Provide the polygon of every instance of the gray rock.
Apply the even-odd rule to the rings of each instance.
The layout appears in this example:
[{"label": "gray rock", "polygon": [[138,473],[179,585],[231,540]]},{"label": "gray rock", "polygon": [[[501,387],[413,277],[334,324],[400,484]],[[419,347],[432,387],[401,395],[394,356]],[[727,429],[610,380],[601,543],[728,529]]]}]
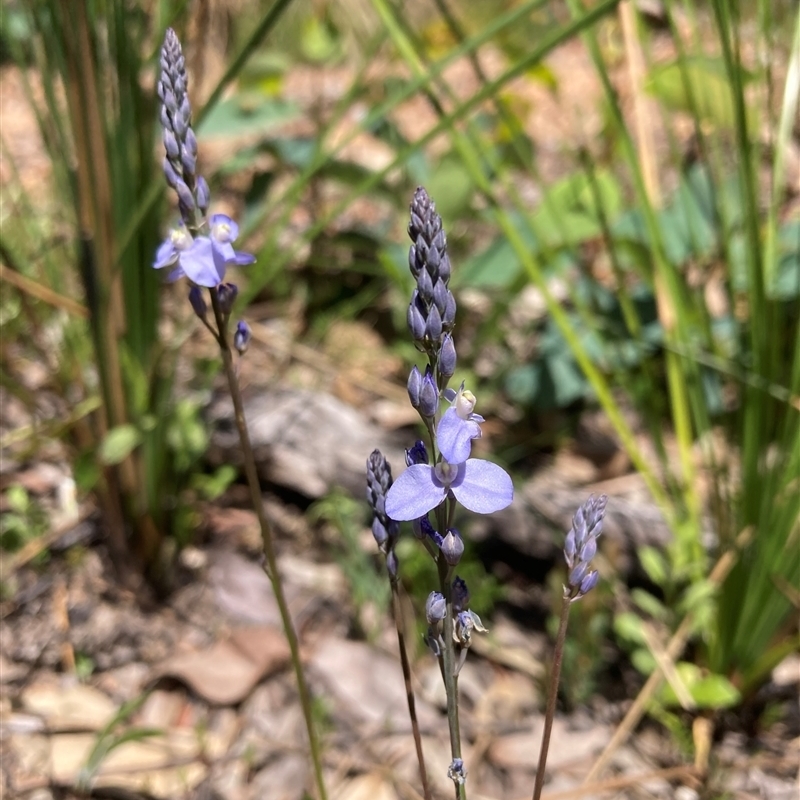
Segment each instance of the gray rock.
[{"label": "gray rock", "polygon": [[[396,476],[404,465],[403,440],[391,436],[370,421],[364,414],[326,393],[283,388],[272,391],[263,391],[245,398],[245,415],[261,478],[275,485],[290,489],[314,500],[325,495],[334,487],[342,487],[360,498],[365,493],[365,462],[374,448],[380,448],[394,466]],[[229,463],[242,464],[242,457],[230,399],[225,397],[212,404],[209,414],[213,429],[209,458],[215,464]]]}]

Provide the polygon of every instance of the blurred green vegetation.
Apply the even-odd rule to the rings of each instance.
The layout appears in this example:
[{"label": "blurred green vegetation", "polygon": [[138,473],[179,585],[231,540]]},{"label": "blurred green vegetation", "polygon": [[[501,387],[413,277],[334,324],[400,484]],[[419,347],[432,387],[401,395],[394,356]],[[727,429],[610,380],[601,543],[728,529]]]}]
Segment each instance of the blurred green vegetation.
[{"label": "blurred green vegetation", "polygon": [[[522,421],[495,455],[523,476],[537,445],[556,446],[583,408],[600,407],[674,533],[667,549],[640,553],[653,591],[638,590],[612,629],[638,669],[648,674],[656,663],[642,624],[667,637],[690,615],[693,663],[678,666],[695,708],[722,708],[752,696],[784,653],[798,647],[796,597],[800,571],[800,223],[797,190],[800,13],[792,2],[665,1],[657,19],[611,0],[481,0],[465,8],[447,0],[247,3],[211,22],[229,35],[211,51],[208,21],[173,15],[170,5],[78,4],[87,14],[66,15],[64,2],[7,3],[0,32],[3,56],[18,63],[52,171],[49,195],[33,194],[13,168],[3,205],[3,274],[16,273],[1,297],[3,387],[39,413],[14,372],[23,358],[41,361],[52,370],[51,388],[70,405],[97,398],[100,406],[53,434],[68,440],[83,487],[97,491],[120,550],[132,549],[148,564],[173,526],[207,440],[195,406],[174,397],[174,363],[186,330],[159,335],[158,276],[149,266],[161,232],[161,174],[154,90],[156,55],[167,23],[185,33],[191,67],[216,54],[226,65],[197,117],[201,151],[222,143],[207,175],[214,196],[239,204],[243,248],[258,253],[239,302],[268,297],[277,308],[290,306],[313,342],[334,319],[356,319],[377,327],[397,353],[413,359],[404,325],[410,282],[402,231],[413,186],[423,183],[436,202],[449,235],[457,298],[470,294],[458,318],[459,371],[482,390],[482,410],[514,405]],[[317,515],[350,532],[357,512],[332,500]],[[546,141],[533,129],[546,102],[565,111]],[[354,587],[369,587],[371,564],[345,561]],[[543,440],[536,416],[555,410],[563,424]],[[719,587],[708,582],[713,565],[729,556],[734,563]],[[595,669],[571,697],[577,703],[591,691]],[[596,644],[568,655],[578,670],[582,651],[599,661]],[[28,454],[48,431],[37,423]],[[549,57],[568,53],[566,71]],[[67,302],[76,300],[89,312],[86,319]],[[573,76],[588,93],[577,97],[571,82]],[[681,698],[662,696],[662,710]],[[601,124],[589,133],[592,113]]]}]

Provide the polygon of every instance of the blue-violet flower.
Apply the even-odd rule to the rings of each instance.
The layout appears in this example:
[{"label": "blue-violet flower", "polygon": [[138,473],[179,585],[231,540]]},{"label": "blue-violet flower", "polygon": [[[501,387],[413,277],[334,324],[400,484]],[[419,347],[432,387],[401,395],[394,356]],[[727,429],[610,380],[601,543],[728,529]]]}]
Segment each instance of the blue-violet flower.
[{"label": "blue-violet flower", "polygon": [[465,390],[463,384],[456,393],[449,389],[445,394],[451,401],[451,407],[445,411],[437,426],[436,435],[439,449],[444,459],[453,464],[458,464],[468,460],[471,450],[471,441],[481,436],[480,423],[484,422],[484,418],[480,415],[473,413],[477,401],[473,393]]},{"label": "blue-violet flower", "polygon": [[226,215],[216,214],[210,218],[210,236],[199,236],[193,237],[185,226],[180,226],[174,229],[158,249],[153,267],[158,270],[167,267],[174,267],[168,278],[171,282],[182,277],[188,277],[194,284],[211,288],[222,282],[225,276],[226,266],[230,263],[242,266],[253,263],[256,259],[251,254],[235,251],[232,245],[238,235],[238,225]]},{"label": "blue-violet flower", "polygon": [[386,514],[392,519],[399,521],[413,520],[423,516],[443,502],[450,493],[466,509],[476,513],[489,514],[507,507],[513,501],[513,486],[510,476],[498,465],[481,459],[468,459],[462,463],[454,464],[444,461],[432,466],[424,464],[412,464],[396,480],[386,495]]}]

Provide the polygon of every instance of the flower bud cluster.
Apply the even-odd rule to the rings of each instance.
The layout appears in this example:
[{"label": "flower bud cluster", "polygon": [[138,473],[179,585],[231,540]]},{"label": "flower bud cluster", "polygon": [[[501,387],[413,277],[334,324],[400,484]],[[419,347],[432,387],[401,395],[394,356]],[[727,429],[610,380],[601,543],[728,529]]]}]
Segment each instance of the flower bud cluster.
[{"label": "flower bud cluster", "polygon": [[[473,631],[483,632],[487,630],[483,625],[479,616],[468,608],[470,596],[467,586],[463,579],[456,575],[450,587],[452,605],[454,617],[453,640],[458,658],[455,665],[455,674],[458,674],[466,659]],[[444,646],[443,633],[443,625],[447,610],[447,602],[445,596],[436,590],[429,594],[426,604],[426,617],[428,624],[425,640],[435,656],[440,657]]]},{"label": "flower bud cluster", "polygon": [[191,124],[191,107],[187,91],[187,77],[184,58],[180,42],[174,30],[169,28],[166,33],[160,56],[161,75],[158,84],[158,94],[161,101],[161,121],[166,154],[163,165],[165,176],[170,187],[177,193],[182,220],[190,228],[196,225],[196,212],[205,217],[209,204],[209,190],[206,181],[196,173],[198,149],[196,137]]},{"label": "flower bud cluster", "polygon": [[602,531],[602,525],[608,499],[605,494],[597,497],[593,495],[578,509],[573,519],[571,528],[565,540],[564,555],[569,571],[564,594],[574,600],[578,600],[594,588],[598,579],[598,572],[590,567],[597,550],[597,539]]},{"label": "flower bud cluster", "polygon": [[[186,67],[181,45],[174,31],[170,28],[166,32],[160,56],[161,71],[158,83],[158,94],[162,104],[160,116],[165,154],[163,168],[168,185],[176,192],[182,224],[173,229],[157,250],[153,265],[157,269],[170,268],[169,281],[187,277],[191,282],[189,301],[196,315],[209,327],[208,306],[200,287],[207,287],[215,294],[226,325],[239,289],[232,283],[223,283],[227,266],[231,264],[242,266],[253,263],[255,259],[251,254],[235,251],[233,245],[238,235],[238,224],[223,213],[209,216],[210,194],[208,184],[197,172],[198,144],[191,122],[191,107],[188,95]],[[232,344],[241,354],[246,350],[250,336],[248,327],[241,322],[233,335]]]},{"label": "flower bud cluster", "polygon": [[408,323],[410,331],[417,347],[434,359],[442,362],[448,377],[455,372],[455,351],[450,334],[455,324],[456,306],[454,297],[449,288],[451,269],[441,217],[436,213],[435,206],[424,188],[418,187],[411,202],[408,232],[413,243],[409,251],[409,266],[416,283],[408,310]]},{"label": "flower bud cluster", "polygon": [[379,449],[375,449],[368,458],[366,467],[367,471],[367,501],[373,513],[372,532],[379,549],[385,556],[390,578],[395,582],[398,577],[398,562],[394,550],[399,534],[399,524],[387,516],[385,508],[385,502],[386,494],[393,483],[390,465]]}]

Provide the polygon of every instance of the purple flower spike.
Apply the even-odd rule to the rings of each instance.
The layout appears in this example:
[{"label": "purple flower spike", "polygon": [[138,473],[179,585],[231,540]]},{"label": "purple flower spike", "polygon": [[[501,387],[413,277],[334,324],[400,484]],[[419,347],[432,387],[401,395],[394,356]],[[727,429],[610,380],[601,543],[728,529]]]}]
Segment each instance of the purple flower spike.
[{"label": "purple flower spike", "polygon": [[423,464],[412,465],[394,482],[386,497],[386,512],[389,517],[397,521],[413,520],[423,516],[443,502],[450,492],[464,508],[476,513],[489,514],[507,507],[513,501],[513,484],[508,474],[498,465],[480,459],[470,459],[458,465],[442,462],[433,467]]},{"label": "purple flower spike", "polygon": [[436,434],[438,445],[444,459],[450,463],[457,464],[468,459],[471,451],[471,441],[481,436],[480,424],[484,421],[483,417],[473,412],[476,402],[475,396],[470,391],[464,391],[463,384],[454,397],[451,407],[445,411],[437,427]]}]

